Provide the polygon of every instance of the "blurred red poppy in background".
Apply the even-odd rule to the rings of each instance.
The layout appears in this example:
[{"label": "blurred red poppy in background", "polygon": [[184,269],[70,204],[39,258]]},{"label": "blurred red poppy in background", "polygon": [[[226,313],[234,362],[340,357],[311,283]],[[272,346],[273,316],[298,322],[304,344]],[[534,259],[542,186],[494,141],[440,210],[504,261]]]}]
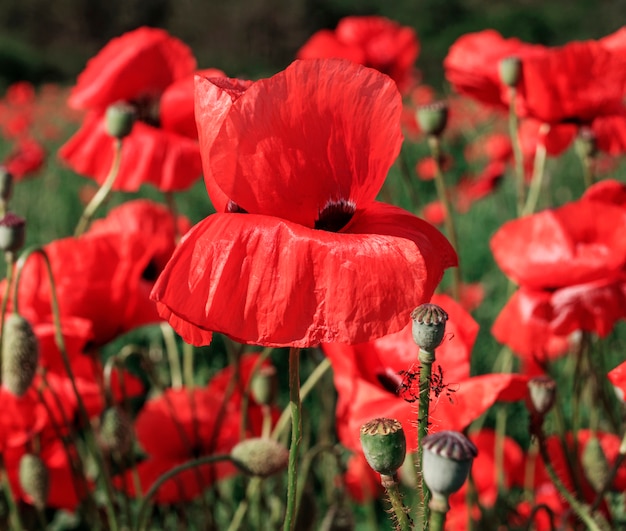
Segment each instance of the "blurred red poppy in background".
[{"label": "blurred red poppy in background", "polygon": [[325,29],[317,32],[301,47],[297,54],[298,59],[335,58],[344,58],[375,69],[390,76],[397,84],[400,91],[404,92],[412,87],[417,78],[413,67],[419,52],[419,43],[414,30],[410,27],[402,26],[396,22],[380,16],[351,16],[341,19],[334,31]]},{"label": "blurred red poppy in background", "polygon": [[[394,83],[385,75],[346,60],[298,60],[277,76],[254,83],[233,101],[231,88],[202,77],[197,77],[197,118],[205,172],[228,200],[230,213],[217,213],[204,220],[189,231],[156,284],[152,294],[162,314],[185,340],[195,345],[209,342],[211,330],[224,333],[240,342],[276,346],[308,346],[331,341],[350,343],[366,341],[404,328],[412,308],[430,298],[445,269],[456,264],[456,254],[442,234],[428,223],[399,208],[374,201],[388,171],[399,152],[402,139],[400,127],[401,98]],[[216,113],[224,113],[219,133],[215,133]]]},{"label": "blurred red poppy in background", "polygon": [[[192,185],[199,177],[202,171],[193,114],[193,79],[196,63],[191,51],[184,43],[160,29],[143,27],[125,34],[109,42],[88,64],[85,70],[81,73],[69,99],[70,107],[89,111],[81,128],[58,152],[62,160],[78,173],[93,178],[101,185],[112,166],[114,140],[106,131],[104,113],[108,106],[122,101],[130,104],[134,110],[137,120],[130,135],[124,139],[121,166],[113,189],[136,191],[143,183],[149,183],[164,191],[184,190]],[[223,76],[223,72],[213,69],[205,71],[207,77]]]}]

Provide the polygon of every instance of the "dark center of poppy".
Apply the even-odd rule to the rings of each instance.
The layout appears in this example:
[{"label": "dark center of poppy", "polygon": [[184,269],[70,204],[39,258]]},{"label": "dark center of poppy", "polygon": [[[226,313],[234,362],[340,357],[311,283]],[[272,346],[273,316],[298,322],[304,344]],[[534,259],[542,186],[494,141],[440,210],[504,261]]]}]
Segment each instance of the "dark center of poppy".
[{"label": "dark center of poppy", "polygon": [[315,222],[314,228],[320,230],[332,232],[338,232],[347,225],[353,216],[356,210],[356,206],[352,201],[341,199],[337,201],[329,201],[323,209],[319,213],[318,218]]},{"label": "dark center of poppy", "polygon": [[128,102],[134,107],[136,115],[136,119],[154,127],[160,127],[159,102],[159,98],[154,96],[144,95]]},{"label": "dark center of poppy", "polygon": [[236,203],[233,201],[229,199],[228,203],[226,206],[226,213],[248,213],[248,212]]},{"label": "dark center of poppy", "polygon": [[387,367],[383,372],[379,372],[376,377],[381,386],[387,391],[394,394],[394,395],[399,396],[401,387],[403,383],[402,377],[391,369]]},{"label": "dark center of poppy", "polygon": [[154,260],[150,260],[150,261],[142,273],[141,278],[147,281],[154,282],[158,277],[160,272],[157,265]]}]

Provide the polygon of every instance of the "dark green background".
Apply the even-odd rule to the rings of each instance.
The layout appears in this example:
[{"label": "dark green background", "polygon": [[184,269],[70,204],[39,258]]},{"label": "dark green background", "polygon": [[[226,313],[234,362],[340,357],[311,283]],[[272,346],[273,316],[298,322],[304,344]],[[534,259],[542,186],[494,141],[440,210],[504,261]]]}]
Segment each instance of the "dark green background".
[{"label": "dark green background", "polygon": [[574,39],[597,38],[614,31],[626,22],[626,0],[519,0],[514,2],[502,0],[183,0],[1,0],[0,5],[0,89],[9,82],[17,80],[72,82],[89,57],[98,51],[110,38],[141,25],[164,27],[193,47],[201,67],[221,67],[231,76],[253,76],[276,72],[289,64],[297,50],[313,32],[321,28],[334,28],[339,19],[349,14],[380,14],[414,27],[418,33],[422,48],[418,62],[425,81],[439,87],[442,80],[442,61],[454,40],[463,33],[489,28],[496,28],[506,36],[516,36],[531,42],[555,45]]}]

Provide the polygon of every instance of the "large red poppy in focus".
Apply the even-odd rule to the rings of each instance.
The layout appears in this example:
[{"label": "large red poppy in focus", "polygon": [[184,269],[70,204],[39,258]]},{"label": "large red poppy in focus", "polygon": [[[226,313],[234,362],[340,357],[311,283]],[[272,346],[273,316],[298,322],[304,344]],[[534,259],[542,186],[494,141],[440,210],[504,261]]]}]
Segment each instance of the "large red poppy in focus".
[{"label": "large red poppy in focus", "polygon": [[[189,231],[151,292],[160,312],[189,343],[200,344],[210,341],[210,331],[222,332],[241,342],[277,346],[308,346],[323,342],[359,343],[402,329],[414,307],[430,298],[445,269],[456,264],[456,254],[444,236],[428,223],[399,208],[374,201],[403,140],[400,129],[401,97],[392,80],[376,71],[344,60],[301,60],[270,79],[258,81],[239,93],[203,77],[196,78],[197,119],[205,173],[224,198],[226,210],[208,217]],[[216,121],[222,125],[216,133]]]},{"label": "large red poppy in focus", "polygon": [[297,54],[298,59],[332,58],[344,58],[378,70],[390,76],[398,84],[398,88],[403,91],[410,88],[415,76],[414,67],[419,51],[419,44],[415,31],[410,27],[402,26],[396,22],[380,16],[350,16],[342,19],[334,30],[321,30],[314,34],[300,49]]},{"label": "large red poppy in focus", "polygon": [[626,223],[626,209],[615,202],[617,196],[603,185],[602,189],[570,204],[506,223],[492,238],[491,247],[496,261],[503,271],[521,287],[504,308],[494,324],[492,331],[495,337],[529,360],[542,360],[565,352],[568,346],[567,337],[573,332],[580,330],[597,333],[601,336],[608,334],[617,320],[626,317],[626,291],[624,272],[626,261],[626,235],[623,230]]},{"label": "large red poppy in focus", "polygon": [[[88,64],[85,70],[81,73],[69,99],[70,107],[89,111],[81,128],[58,152],[62,160],[78,173],[93,178],[101,185],[113,164],[113,139],[106,132],[104,113],[109,105],[122,101],[132,105],[138,119],[130,135],[124,139],[121,166],[113,189],[135,191],[146,182],[164,191],[177,191],[190,187],[202,173],[193,112],[193,79],[196,63],[191,51],[186,45],[163,30],[144,27],[127,33],[109,42]],[[223,76],[223,72],[213,69],[204,72],[209,76]]]}]

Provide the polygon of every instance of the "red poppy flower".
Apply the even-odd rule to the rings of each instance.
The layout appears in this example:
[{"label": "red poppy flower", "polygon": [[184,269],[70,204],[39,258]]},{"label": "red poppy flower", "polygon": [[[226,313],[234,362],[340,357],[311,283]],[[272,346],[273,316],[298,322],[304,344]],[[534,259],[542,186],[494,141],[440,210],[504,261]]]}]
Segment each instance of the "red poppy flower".
[{"label": "red poppy flower", "polygon": [[[132,104],[138,118],[130,135],[124,139],[121,166],[113,188],[128,191],[135,191],[144,183],[149,183],[164,191],[183,190],[192,185],[202,172],[193,115],[193,75],[196,63],[191,51],[186,45],[159,29],[143,27],[127,33],[109,42],[89,63],[78,79],[69,100],[71,107],[90,110],[81,129],[59,151],[60,158],[77,172],[95,179],[101,185],[112,165],[114,140],[106,133],[104,111],[111,104],[122,101]],[[205,71],[210,76],[223,76],[220,70]]]},{"label": "red poppy flower", "polygon": [[[239,440],[241,387],[246,386],[251,374],[251,370],[259,355],[249,355],[241,360],[239,385],[231,396],[227,397],[224,390],[210,384],[204,388],[166,390],[162,395],[147,402],[136,419],[135,430],[137,440],[148,455],[147,459],[138,464],[137,471],[144,494],[163,473],[191,459],[206,455],[228,453]],[[235,473],[236,469],[230,462],[200,467],[182,473],[161,485],[155,499],[159,503],[169,503],[191,500],[216,480]],[[261,412],[259,406],[251,402],[247,413],[249,433],[259,435],[261,430]],[[125,477],[120,477],[115,481],[118,488],[124,487],[131,496],[134,492],[133,474],[129,473]],[[217,376],[221,379],[230,379],[233,373],[230,366]]]},{"label": "red poppy flower", "polygon": [[447,214],[442,202],[438,200],[435,200],[425,205],[422,210],[421,215],[425,220],[434,225],[441,225],[445,220]]},{"label": "red poppy flower", "polygon": [[610,371],[607,376],[609,380],[613,386],[618,397],[622,402],[626,402],[626,362],[619,365]]},{"label": "red poppy flower", "polygon": [[[431,225],[400,209],[374,200],[399,150],[402,139],[400,128],[401,98],[392,80],[376,71],[342,60],[297,61],[274,77],[255,83],[233,100],[229,91],[204,78],[197,78],[197,117],[205,171],[228,200],[230,213],[216,213],[198,224],[186,235],[152,291],[161,313],[186,340],[195,344],[210,341],[209,331],[222,332],[241,342],[278,346],[310,346],[323,341],[360,342],[403,328],[413,307],[430,298],[446,267],[456,265],[456,255],[446,239]],[[215,113],[223,112],[227,105],[221,129],[215,134]],[[227,94],[217,100],[217,111],[212,105],[214,96]]]},{"label": "red poppy flower", "polygon": [[[356,451],[361,446],[358,437],[360,426],[375,417],[384,416],[399,419],[407,436],[407,447],[411,452],[417,446],[417,384],[418,348],[413,341],[410,324],[402,331],[370,342],[357,345],[324,344],[322,348],[333,364],[335,384],[339,394],[337,408],[337,429],[341,443]],[[444,429],[461,431],[498,400],[519,400],[527,395],[527,378],[511,374],[491,374],[470,378],[470,353],[478,332],[478,325],[465,310],[448,296],[436,294],[432,301],[445,309],[449,316],[446,328],[446,338],[437,350],[434,372],[435,390],[431,391],[430,432]]]},{"label": "red poppy flower", "polygon": [[489,106],[505,109],[509,108],[509,98],[508,87],[501,82],[499,71],[499,62],[503,59],[513,56],[523,59],[525,64],[526,58],[542,52],[544,47],[525,43],[516,38],[506,39],[494,30],[485,30],[479,32],[463,35],[451,46],[443,64],[446,78],[456,91]]},{"label": "red poppy flower", "polygon": [[545,361],[549,357],[563,353],[567,348],[567,336],[577,330],[594,332],[602,336],[609,333],[616,320],[626,317],[626,288],[623,271],[626,264],[626,237],[621,229],[626,221],[626,210],[616,205],[594,200],[584,199],[565,206],[507,223],[492,237],[491,246],[497,263],[508,276],[521,285],[520,289],[509,301],[494,324],[492,332],[498,340],[509,345],[515,352],[527,357]]},{"label": "red poppy flower", "polygon": [[504,176],[506,169],[506,163],[496,160],[489,163],[484,169],[481,174],[476,177],[470,177],[466,176],[462,177],[454,190],[456,197],[455,203],[458,211],[462,213],[468,212],[473,203],[481,199],[486,197],[495,191],[497,186],[501,181]]},{"label": "red poppy flower", "polygon": [[16,179],[20,179],[30,174],[37,172],[44,164],[46,154],[44,149],[39,142],[31,138],[24,138],[19,140],[15,147],[10,153],[4,161],[3,165]]},{"label": "red poppy flower", "polygon": [[600,42],[594,41],[570,42],[562,47],[544,49],[543,53],[537,53],[523,58],[523,76],[519,87],[520,101],[520,111],[523,115],[533,117],[547,124],[564,123],[590,124],[594,119],[601,116],[622,115],[626,113],[622,100],[626,90],[626,61],[622,54],[607,50]]},{"label": "red poppy flower", "polygon": [[351,16],[342,18],[334,31],[326,30],[317,31],[302,47],[296,56],[300,59],[333,58],[344,58],[378,70],[390,76],[398,85],[398,89],[404,91],[412,86],[415,75],[413,71],[414,64],[419,52],[419,43],[414,30],[406,26],[402,26],[396,22],[380,16]]}]

